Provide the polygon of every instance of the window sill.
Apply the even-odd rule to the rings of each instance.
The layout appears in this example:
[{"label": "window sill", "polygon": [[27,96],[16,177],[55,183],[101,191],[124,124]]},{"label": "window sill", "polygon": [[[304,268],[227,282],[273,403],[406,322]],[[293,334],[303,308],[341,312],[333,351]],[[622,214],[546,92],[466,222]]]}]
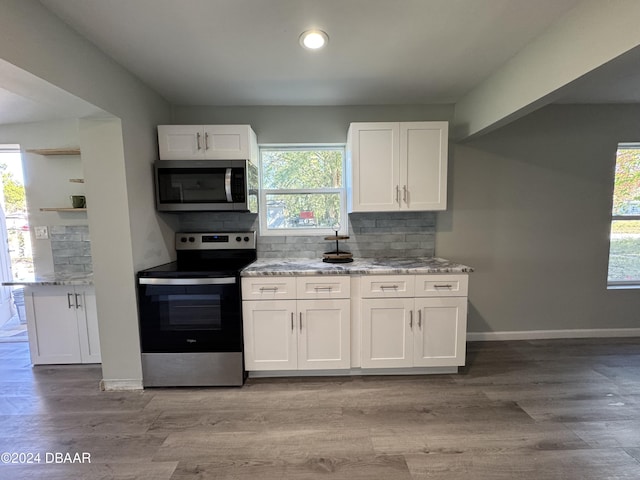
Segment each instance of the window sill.
[{"label": "window sill", "polygon": [[623,290],[640,289],[640,283],[636,283],[638,284],[613,284],[607,285],[607,290]]}]

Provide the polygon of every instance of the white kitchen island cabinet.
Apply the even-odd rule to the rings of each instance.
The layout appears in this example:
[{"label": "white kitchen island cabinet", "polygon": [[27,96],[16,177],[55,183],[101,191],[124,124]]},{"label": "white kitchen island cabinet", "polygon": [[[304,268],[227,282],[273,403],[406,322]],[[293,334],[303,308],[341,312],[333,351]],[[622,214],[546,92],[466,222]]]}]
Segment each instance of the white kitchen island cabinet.
[{"label": "white kitchen island cabinet", "polygon": [[94,288],[90,286],[29,286],[25,287],[25,307],[27,318],[31,359],[34,365],[47,364],[101,363],[95,295]]},{"label": "white kitchen island cabinet", "polygon": [[256,135],[249,125],[158,125],[158,136],[159,156],[160,160],[231,160],[235,159],[250,160],[257,165],[257,139]]},{"label": "white kitchen island cabinet", "polygon": [[242,278],[245,363],[245,368],[249,371],[299,370],[325,370],[350,368],[350,321],[349,278],[305,277],[271,277]]},{"label": "white kitchen island cabinet", "polygon": [[348,131],[347,152],[347,199],[349,212],[418,211],[446,210],[447,190],[448,141],[448,122],[373,122],[371,123],[352,123]]}]

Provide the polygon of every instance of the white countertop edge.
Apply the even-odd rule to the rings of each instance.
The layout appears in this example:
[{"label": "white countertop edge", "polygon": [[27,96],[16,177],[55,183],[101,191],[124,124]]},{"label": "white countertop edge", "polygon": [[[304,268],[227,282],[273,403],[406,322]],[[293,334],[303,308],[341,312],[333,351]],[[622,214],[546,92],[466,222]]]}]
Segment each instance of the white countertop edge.
[{"label": "white countertop edge", "polygon": [[76,274],[53,274],[37,275],[30,279],[16,280],[2,282],[2,286],[47,286],[84,285],[88,286],[93,285],[93,273],[78,273]]}]

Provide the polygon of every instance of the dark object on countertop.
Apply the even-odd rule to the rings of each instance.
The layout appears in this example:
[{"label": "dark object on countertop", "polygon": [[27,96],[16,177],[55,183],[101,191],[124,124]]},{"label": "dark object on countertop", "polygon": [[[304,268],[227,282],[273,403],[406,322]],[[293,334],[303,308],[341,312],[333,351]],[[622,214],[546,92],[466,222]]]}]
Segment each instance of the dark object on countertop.
[{"label": "dark object on countertop", "polygon": [[339,236],[338,233],[339,227],[341,226],[338,225],[334,226],[335,236],[324,237],[326,241],[327,240],[336,241],[336,247],[335,251],[325,252],[323,255],[323,262],[330,263],[348,263],[353,262],[352,253],[344,251],[340,251],[339,246],[339,240],[345,240],[350,238],[347,236]]}]

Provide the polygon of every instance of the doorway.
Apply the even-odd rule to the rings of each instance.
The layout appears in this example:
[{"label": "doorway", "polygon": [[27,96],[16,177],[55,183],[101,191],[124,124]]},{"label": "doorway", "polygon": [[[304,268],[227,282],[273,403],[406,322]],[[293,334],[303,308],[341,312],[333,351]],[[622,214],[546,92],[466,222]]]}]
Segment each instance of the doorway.
[{"label": "doorway", "polygon": [[[2,195],[0,195],[0,282],[23,280],[33,275],[33,262],[25,193],[21,154],[19,144],[2,144],[0,148],[0,174],[2,178]],[[24,308],[24,291],[22,286],[0,286],[0,342],[23,342],[28,341],[26,319]]]}]

